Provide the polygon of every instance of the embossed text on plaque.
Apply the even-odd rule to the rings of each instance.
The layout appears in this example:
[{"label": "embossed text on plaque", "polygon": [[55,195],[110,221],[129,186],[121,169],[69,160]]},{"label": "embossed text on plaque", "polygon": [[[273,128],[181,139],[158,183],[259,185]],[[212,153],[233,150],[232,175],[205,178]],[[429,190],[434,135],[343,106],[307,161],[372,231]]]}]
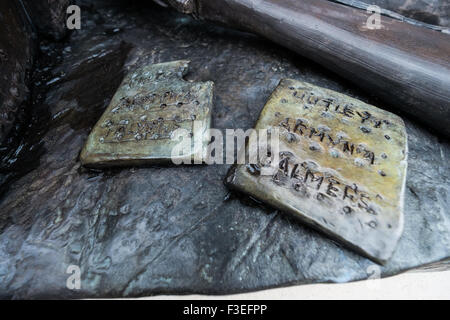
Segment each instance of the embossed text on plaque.
[{"label": "embossed text on plaque", "polygon": [[193,150],[191,154],[180,156],[187,157],[196,157],[201,159],[205,157],[206,146],[209,141],[208,130],[210,126],[213,91],[213,82],[197,83],[188,82],[182,79],[188,68],[188,61],[177,61],[173,62],[144,66],[128,74],[117,91],[108,107],[90,134],[80,157],[83,164],[90,167],[170,162],[172,149],[178,142],[171,137],[177,129],[184,129],[193,136],[194,122],[200,126],[199,131],[202,135],[201,147]]},{"label": "embossed text on plaque", "polygon": [[228,185],[292,214],[305,222],[374,260],[383,263],[392,255],[403,229],[403,199],[407,162],[407,138],[403,121],[398,116],[339,93],[298,81],[286,79],[281,81],[261,113],[255,129],[278,128],[280,133],[279,152],[279,161],[272,175],[261,175],[255,168],[264,164],[238,165],[232,168],[227,179]]}]

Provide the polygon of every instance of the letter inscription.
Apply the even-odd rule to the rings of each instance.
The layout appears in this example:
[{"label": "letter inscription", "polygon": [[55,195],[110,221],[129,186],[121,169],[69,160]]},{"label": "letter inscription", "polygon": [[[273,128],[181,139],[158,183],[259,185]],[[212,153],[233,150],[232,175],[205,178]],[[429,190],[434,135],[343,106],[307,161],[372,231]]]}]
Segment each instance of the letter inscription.
[{"label": "letter inscription", "polygon": [[262,129],[278,128],[280,133],[280,160],[273,175],[265,176],[258,173],[267,164],[237,165],[231,169],[226,181],[229,186],[252,196],[294,216],[379,263],[389,260],[403,231],[403,202],[407,163],[407,137],[403,121],[397,116],[342,94],[299,81],[286,79],[281,81],[262,111],[255,128]]},{"label": "letter inscription", "polygon": [[179,156],[205,159],[206,146],[209,141],[208,130],[210,126],[211,118],[213,82],[193,83],[182,80],[182,75],[187,72],[188,61],[176,61],[154,65],[146,65],[127,75],[111,101],[109,106],[90,134],[81,154],[80,158],[83,165],[93,167],[171,162],[172,151],[177,142],[172,139],[175,131],[182,128],[190,135],[194,135],[194,121],[200,125],[199,132],[204,132],[199,148],[195,148],[188,154]]}]

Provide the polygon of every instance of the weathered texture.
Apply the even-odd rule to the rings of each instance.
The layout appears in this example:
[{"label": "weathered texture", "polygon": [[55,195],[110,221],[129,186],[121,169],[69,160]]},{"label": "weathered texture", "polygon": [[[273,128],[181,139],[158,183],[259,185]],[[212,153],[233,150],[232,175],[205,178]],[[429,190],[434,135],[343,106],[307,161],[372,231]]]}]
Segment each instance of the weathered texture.
[{"label": "weathered texture", "polygon": [[427,23],[441,26],[450,27],[450,4],[448,0],[363,0],[363,2],[380,6],[381,7],[398,13],[408,17],[414,19]]},{"label": "weathered texture", "polygon": [[[42,297],[135,296],[163,293],[232,293],[300,283],[349,281],[367,278],[373,271],[373,262],[340,246],[324,236],[268,207],[259,205],[240,195],[230,194],[223,182],[229,165],[134,168],[94,171],[82,169],[78,157],[89,133],[102,114],[123,78],[122,65],[129,46],[120,43],[124,39],[133,45],[125,67],[185,59],[192,59],[187,80],[215,82],[215,103],[213,115],[213,128],[252,128],[264,104],[281,78],[293,78],[338,91],[385,109],[390,109],[388,105],[364,95],[347,82],[327,72],[312,62],[256,37],[207,24],[156,6],[134,7],[125,0],[123,6],[100,9],[97,1],[92,9],[82,7],[85,27],[72,35],[59,65],[53,69],[45,101],[41,106],[50,116],[38,118],[49,130],[41,139],[46,152],[42,154],[38,167],[10,185],[0,204],[0,295],[4,298]],[[450,144],[404,117],[409,141],[408,171],[406,184],[404,232],[394,255],[380,271],[384,277],[450,257],[450,186]],[[79,291],[66,289],[68,265],[80,265],[83,288]]]},{"label": "weathered texture", "polygon": [[[415,19],[414,15],[406,13],[407,14],[401,14],[401,7],[399,8],[394,5],[394,8],[388,6],[389,10],[385,7],[380,7],[379,5],[358,0],[327,0],[348,6],[357,8],[368,12],[380,14],[379,21],[383,25],[383,17],[387,17],[395,19],[403,22],[433,30],[440,32],[446,33],[450,33],[450,29],[448,27],[439,25],[434,18],[433,21],[429,21],[429,13],[426,13],[420,10],[412,12],[416,14],[420,12],[426,15],[419,15],[424,19],[420,20]],[[438,19],[439,16],[433,17]],[[427,8],[422,8],[423,9],[429,9]]]},{"label": "weathered texture", "polygon": [[[9,144],[5,140],[14,124],[15,119],[23,115],[21,109],[28,98],[29,94],[28,84],[29,80],[29,75],[33,62],[33,56],[35,52],[35,45],[31,30],[31,26],[18,2],[14,1],[0,1],[0,8],[0,46],[0,143]],[[4,150],[5,146],[2,146],[0,152]]]},{"label": "weathered texture", "polygon": [[[283,211],[291,213],[295,217],[374,260],[383,263],[392,255],[403,230],[403,201],[406,175],[407,139],[403,121],[397,116],[344,95],[303,82],[284,78],[276,89],[263,109],[255,127],[257,131],[266,130],[274,134],[279,130],[279,144],[271,146],[271,158],[278,148],[279,159],[275,162],[260,160],[256,163],[239,164],[231,169],[227,181],[229,186],[246,193]],[[255,154],[258,147],[251,136],[246,151]]]},{"label": "weathered texture", "polygon": [[[189,61],[176,61],[172,62],[143,66],[127,75],[114,96],[109,106],[98,122],[89,136],[80,158],[82,164],[90,167],[168,163],[178,160],[187,162],[196,161],[201,161],[206,158],[207,146],[210,139],[209,133],[213,95],[213,82],[191,83],[181,79],[188,71]],[[186,143],[193,136],[200,140],[193,145],[186,145],[187,148],[175,148],[183,142],[176,137],[177,133],[185,134]],[[179,134],[179,139],[184,137]]]},{"label": "weathered texture", "polygon": [[28,13],[32,20],[35,27],[40,34],[55,40],[60,40],[68,34],[69,30],[66,26],[67,9],[70,5],[75,3],[77,1],[65,0],[19,0],[23,1]]},{"label": "weathered texture", "polygon": [[[446,27],[450,27],[450,22],[449,18],[450,14],[450,3],[446,0],[366,0],[329,0],[329,1],[359,8],[362,8],[363,4],[370,6],[371,5],[376,5],[383,9],[385,9],[404,16],[405,17],[429,24],[434,25],[438,25]],[[177,9],[179,11],[185,13],[192,13],[196,11],[194,0],[154,0],[157,4],[166,3]]]}]

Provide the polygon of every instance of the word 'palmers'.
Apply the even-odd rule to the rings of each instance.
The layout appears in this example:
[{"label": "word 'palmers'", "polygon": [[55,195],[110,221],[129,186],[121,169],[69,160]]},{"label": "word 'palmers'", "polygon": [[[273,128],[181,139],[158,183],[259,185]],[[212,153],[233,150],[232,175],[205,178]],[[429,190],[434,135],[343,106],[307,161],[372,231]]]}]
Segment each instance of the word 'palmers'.
[{"label": "word 'palmers'", "polygon": [[[229,186],[270,204],[294,216],[374,260],[383,264],[392,255],[403,230],[403,199],[407,162],[407,138],[403,122],[398,116],[339,93],[294,80],[282,80],[262,111],[255,128],[269,130],[278,129],[280,134],[278,159],[274,159],[273,154],[268,154],[270,160],[253,164],[236,165],[231,169],[226,181]],[[273,169],[270,175],[260,173],[269,167]],[[247,144],[246,152],[253,147]]]}]

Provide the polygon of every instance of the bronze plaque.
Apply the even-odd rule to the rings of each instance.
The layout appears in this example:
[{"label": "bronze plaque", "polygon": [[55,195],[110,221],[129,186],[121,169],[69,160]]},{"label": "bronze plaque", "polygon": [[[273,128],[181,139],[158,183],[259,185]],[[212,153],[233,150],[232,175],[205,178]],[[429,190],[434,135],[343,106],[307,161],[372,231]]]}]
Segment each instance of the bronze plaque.
[{"label": "bronze plaque", "polygon": [[83,165],[91,167],[161,163],[171,162],[172,149],[179,142],[172,135],[178,129],[185,129],[192,137],[195,126],[201,138],[201,142],[197,148],[193,148],[189,154],[180,154],[181,158],[189,158],[204,159],[207,151],[206,147],[209,141],[208,130],[210,126],[213,94],[213,82],[195,83],[186,81],[182,78],[188,70],[188,61],[177,61],[173,62],[144,66],[128,74],[125,78],[102,116],[91,132],[83,149],[80,158]]},{"label": "bronze plaque", "polygon": [[262,111],[255,129],[266,129],[279,128],[279,161],[270,175],[261,175],[261,168],[268,165],[263,163],[236,165],[231,169],[226,181],[228,185],[289,213],[379,263],[383,263],[390,258],[402,233],[403,227],[403,203],[407,162],[407,137],[403,121],[395,115],[342,94],[295,80],[286,79],[281,81]]}]

